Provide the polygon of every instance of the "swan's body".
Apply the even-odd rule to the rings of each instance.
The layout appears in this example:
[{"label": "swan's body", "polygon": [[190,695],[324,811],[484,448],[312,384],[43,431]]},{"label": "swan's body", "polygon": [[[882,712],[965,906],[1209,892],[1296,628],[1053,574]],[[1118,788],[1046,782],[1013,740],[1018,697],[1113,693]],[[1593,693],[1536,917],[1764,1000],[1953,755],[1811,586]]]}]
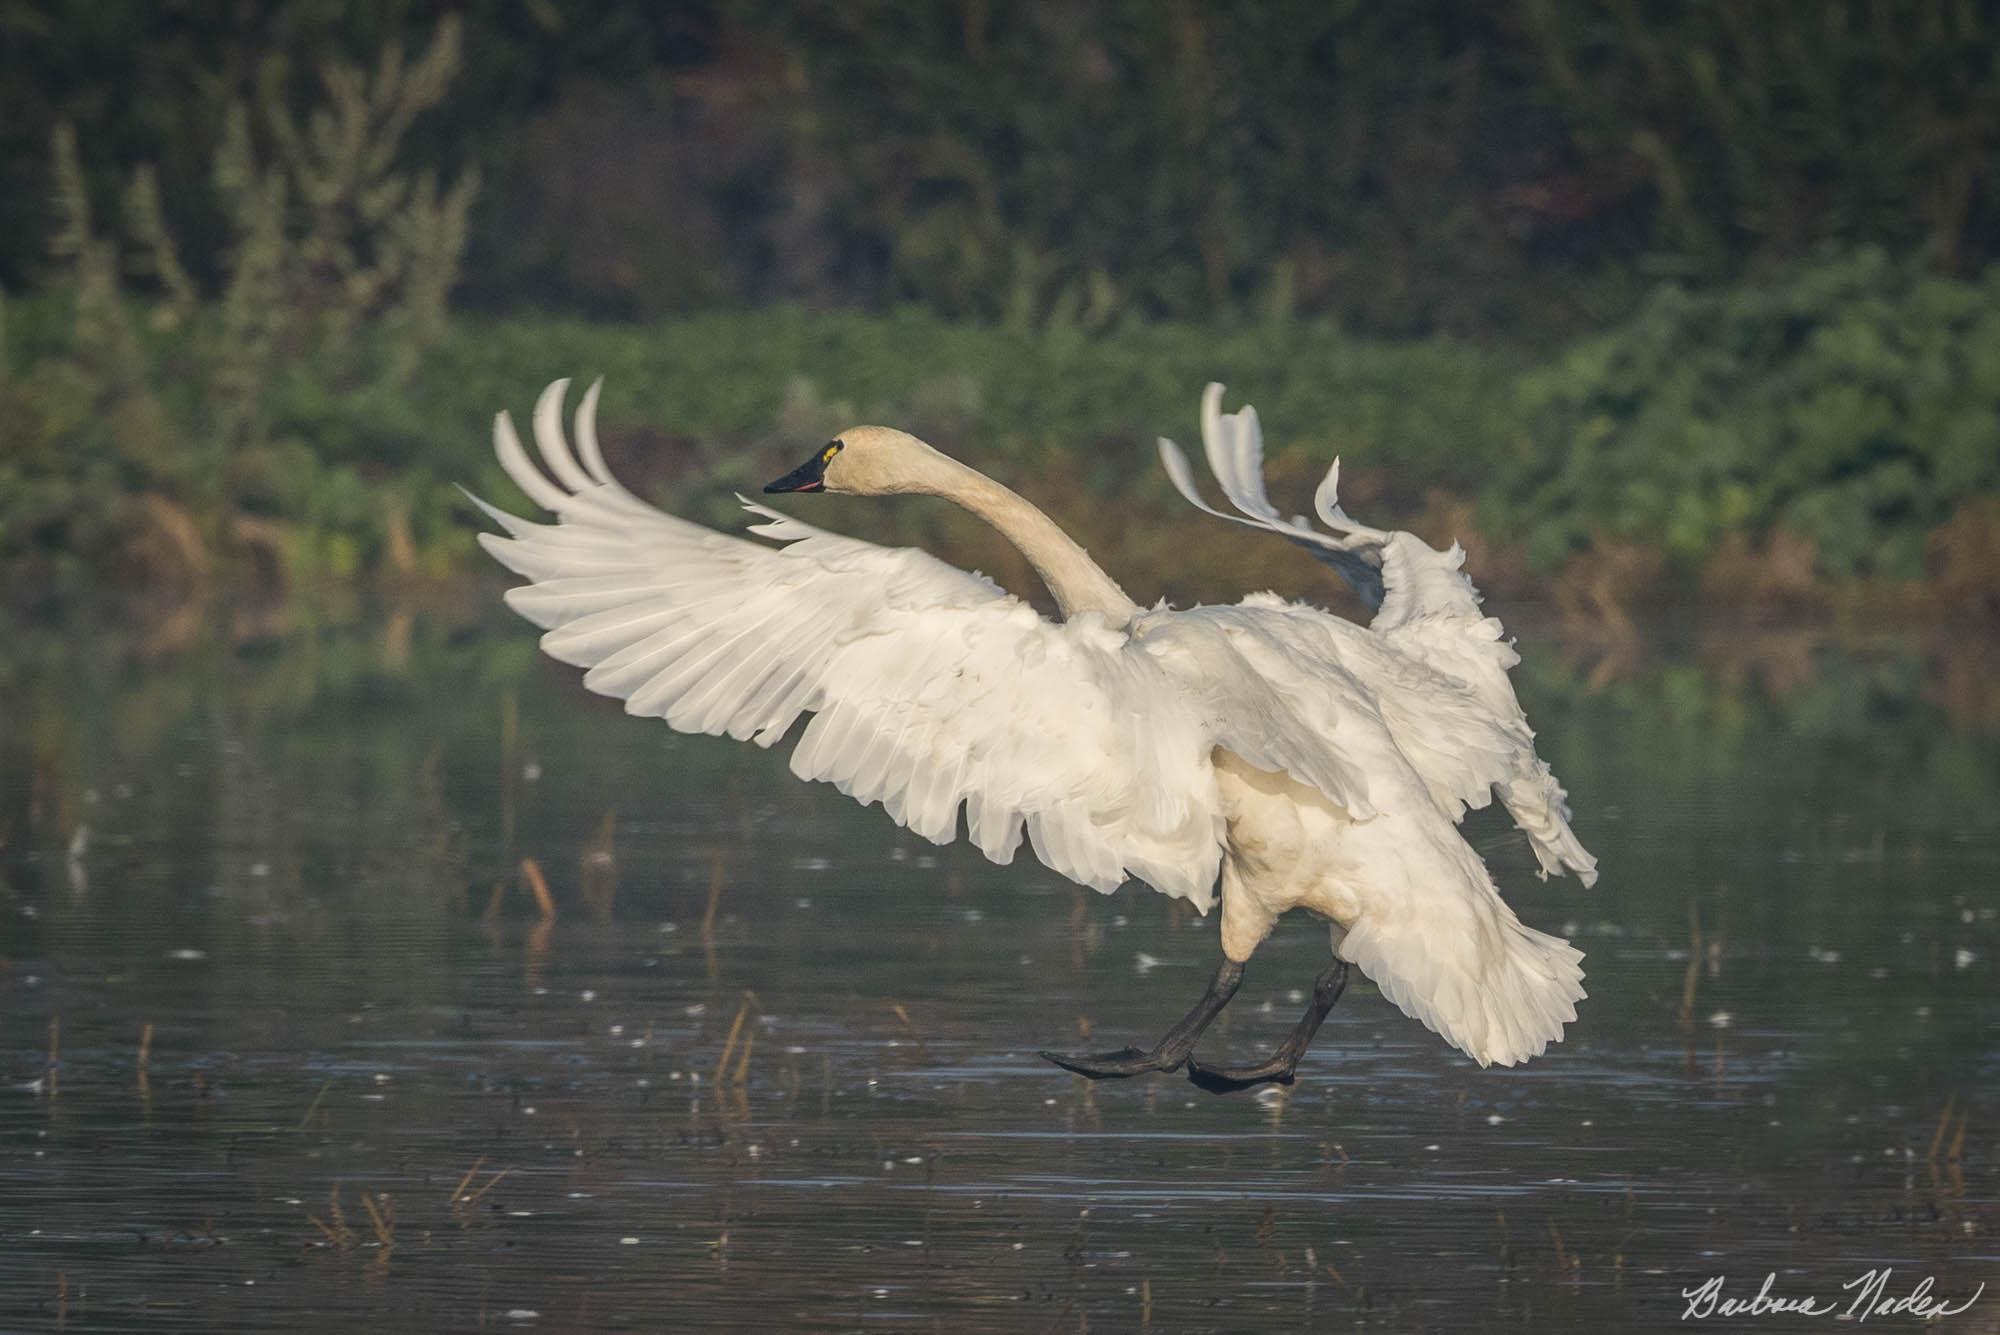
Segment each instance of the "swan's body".
[{"label": "swan's body", "polygon": [[[1594,880],[1594,863],[1570,832],[1563,791],[1540,759],[1505,672],[1517,659],[1459,569],[1460,552],[1439,553],[1409,534],[1361,529],[1333,505],[1337,466],[1317,500],[1332,535],[1277,516],[1264,499],[1255,414],[1221,415],[1216,385],[1204,400],[1204,440],[1211,466],[1246,522],[1310,546],[1381,604],[1368,628],[1265,593],[1236,606],[1141,610],[1056,524],[1015,493],[899,431],[856,427],[768,490],[937,494],[983,517],[1021,550],[1053,593],[1064,620],[1051,622],[993,584],[913,549],[891,549],[828,533],[747,501],[765,546],[667,516],[626,493],[606,470],[594,436],[595,386],[577,412],[578,455],[562,439],[560,381],[536,406],[535,438],[554,481],[527,459],[505,414],[496,419],[496,449],[509,474],[560,523],[533,525],[486,506],[510,536],[483,535],[488,551],[532,582],[508,592],[509,605],[545,628],[544,651],[588,670],[584,684],[681,729],[773,744],[810,711],[791,766],[800,777],[827,780],[936,843],[966,834],[993,861],[1009,862],[1023,834],[1054,871],[1106,892],[1134,876],[1207,912],[1221,883],[1223,965],[1203,1002],[1155,1050],[1056,1060],[1093,1076],[1178,1067],[1241,979],[1242,965],[1285,911],[1305,907],[1331,920],[1338,963],[1321,978],[1312,1009],[1279,1057],[1245,1074],[1190,1069],[1213,1088],[1286,1078],[1354,963],[1400,1006],[1482,1064],[1518,1062],[1557,1040],[1583,994],[1578,951],[1517,921],[1455,823],[1498,792],[1547,872],[1567,868]],[[1179,450],[1160,442],[1175,483],[1202,509]]]}]

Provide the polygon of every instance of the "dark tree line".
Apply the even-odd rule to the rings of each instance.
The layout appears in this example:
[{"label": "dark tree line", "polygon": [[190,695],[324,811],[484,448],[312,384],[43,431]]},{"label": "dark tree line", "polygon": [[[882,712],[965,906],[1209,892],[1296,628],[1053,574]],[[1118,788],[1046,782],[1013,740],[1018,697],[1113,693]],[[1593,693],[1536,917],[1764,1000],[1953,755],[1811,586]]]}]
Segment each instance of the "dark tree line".
[{"label": "dark tree line", "polygon": [[51,130],[73,122],[86,168],[108,197],[136,161],[157,162],[165,207],[199,281],[213,281],[228,234],[203,184],[231,104],[261,93],[307,100],[322,64],[420,44],[448,8],[465,21],[465,60],[450,95],[407,139],[420,164],[481,174],[460,303],[631,316],[781,300],[874,309],[912,301],[953,316],[1090,327],[1132,317],[1251,318],[1327,313],[1368,331],[1550,334],[1621,316],[1661,277],[1730,282],[1827,245],[1875,244],[1959,274],[1982,268],[2000,247],[2000,4],[1990,0],[1813,0],[1809,3],[1691,3],[1687,0],[1282,0],[1262,5],[1044,0],[699,0],[655,7],[596,0],[467,0],[451,7],[385,0],[269,2],[0,0],[0,285],[19,292],[46,273]]}]

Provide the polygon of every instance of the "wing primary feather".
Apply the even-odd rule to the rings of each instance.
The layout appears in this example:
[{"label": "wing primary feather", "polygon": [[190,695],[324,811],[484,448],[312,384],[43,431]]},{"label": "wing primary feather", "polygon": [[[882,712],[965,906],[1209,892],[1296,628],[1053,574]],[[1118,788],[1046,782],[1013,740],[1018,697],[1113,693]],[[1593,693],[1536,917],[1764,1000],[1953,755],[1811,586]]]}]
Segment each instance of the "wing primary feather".
[{"label": "wing primary feather", "polygon": [[602,453],[597,427],[597,409],[604,382],[600,376],[587,388],[577,408],[574,423],[578,452],[584,469],[600,484],[622,497],[637,500],[611,473]]},{"label": "wing primary feather", "polygon": [[539,396],[533,414],[533,432],[538,450],[558,482],[573,492],[584,492],[594,489],[595,483],[578,465],[569,450],[563,436],[561,410],[570,382],[566,377],[550,382]]},{"label": "wing primary feather", "polygon": [[543,508],[552,512],[559,512],[568,495],[550,482],[528,458],[507,411],[496,414],[494,428],[494,448],[502,467],[528,497]]},{"label": "wing primary feather", "polygon": [[457,489],[463,495],[490,519],[504,529],[513,537],[523,537],[532,530],[542,530],[548,527],[521,519],[487,502],[460,484]]}]

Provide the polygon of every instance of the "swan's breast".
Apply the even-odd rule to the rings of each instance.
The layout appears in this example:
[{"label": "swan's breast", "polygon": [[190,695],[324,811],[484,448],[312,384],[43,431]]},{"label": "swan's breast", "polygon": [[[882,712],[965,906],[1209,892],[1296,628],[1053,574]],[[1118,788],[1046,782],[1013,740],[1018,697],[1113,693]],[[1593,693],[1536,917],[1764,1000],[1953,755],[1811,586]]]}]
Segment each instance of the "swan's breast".
[{"label": "swan's breast", "polygon": [[1285,775],[1259,769],[1226,750],[1217,749],[1213,757],[1228,835],[1225,895],[1233,888],[1256,899],[1273,915],[1295,907],[1308,907],[1338,921],[1350,920],[1358,909],[1343,882],[1344,834],[1355,826],[1342,809],[1318,791]]}]

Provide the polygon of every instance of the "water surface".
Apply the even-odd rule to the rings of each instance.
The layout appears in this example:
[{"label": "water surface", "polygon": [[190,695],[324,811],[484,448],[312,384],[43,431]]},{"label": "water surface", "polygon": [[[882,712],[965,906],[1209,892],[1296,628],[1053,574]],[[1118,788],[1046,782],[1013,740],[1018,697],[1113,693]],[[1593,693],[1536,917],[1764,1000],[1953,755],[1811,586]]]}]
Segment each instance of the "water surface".
[{"label": "water surface", "polygon": [[[2000,1057],[2000,711],[1988,643],[1660,625],[1615,652],[1566,650],[1552,628],[1523,624],[1523,696],[1603,867],[1598,889],[1542,882],[1503,821],[1468,826],[1525,918],[1582,946],[1592,995],[1564,1045],[1520,1069],[1480,1071],[1359,983],[1342,999],[1291,1090],[1212,1098],[1175,1075],[1092,1085],[1036,1061],[1036,1047],[1149,1043],[1198,993],[1215,960],[1215,923],[1138,886],[1102,898],[1039,868],[926,845],[751,746],[679,737],[590,697],[513,622],[464,612],[351,609],[125,626],[82,617],[8,627],[0,671],[0,1326],[81,1330],[538,1329],[1605,1329],[1673,1326],[1703,1278],[1846,1300],[1839,1286],[1873,1266],[1894,1266],[1893,1296],[1927,1274],[1959,1297],[2000,1276],[1993,1142]],[[1278,1042],[1327,956],[1324,930],[1295,918],[1263,950],[1203,1053],[1249,1059]],[[2000,1330],[2000,1282],[1959,1326]],[[544,922],[521,860],[541,870],[555,911]]]}]

